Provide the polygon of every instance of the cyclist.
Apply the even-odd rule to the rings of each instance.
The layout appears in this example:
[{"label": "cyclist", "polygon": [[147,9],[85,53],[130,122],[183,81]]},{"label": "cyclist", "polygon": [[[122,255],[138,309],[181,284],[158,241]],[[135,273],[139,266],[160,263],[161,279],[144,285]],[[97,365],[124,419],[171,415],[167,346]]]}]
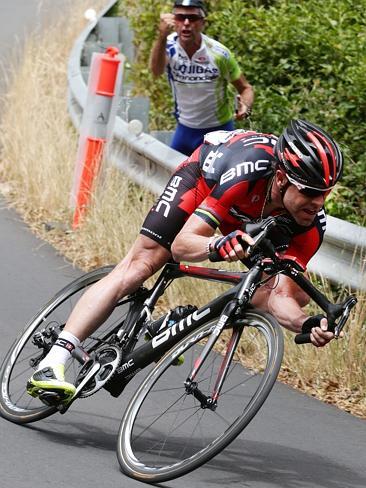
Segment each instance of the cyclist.
[{"label": "cyclist", "polygon": [[[295,260],[305,269],[308,261],[316,252],[322,242],[326,220],[323,207],[325,199],[342,174],[343,156],[337,144],[330,135],[314,124],[301,120],[293,120],[278,138],[274,135],[240,130],[230,132],[219,131],[206,134],[204,142],[174,173],[162,194],[145,219],[140,234],[126,257],[104,278],[92,286],[77,303],[57,341],[27,384],[28,393],[36,397],[41,390],[56,391],[67,401],[74,393],[75,387],[64,379],[64,365],[75,347],[97,329],[110,314],[120,298],[133,292],[171,258],[193,262],[204,261],[213,250],[230,263],[247,257],[245,251],[247,245],[253,244],[253,239],[243,229],[243,220],[250,221],[271,215],[279,215],[289,230],[286,243],[280,240],[277,244],[287,258]],[[281,275],[276,280],[258,290],[252,301],[255,305],[272,313],[281,325],[295,332],[310,332],[313,346],[322,347],[333,338],[333,333],[327,330],[327,320],[321,315],[308,317],[303,308],[310,298],[288,277]],[[221,236],[215,234],[217,227],[222,232]]]},{"label": "cyclist", "polygon": [[249,115],[253,104],[254,96],[253,89],[242,73],[232,53],[224,45],[202,33],[205,22],[205,6],[203,0],[174,0],[173,13],[161,13],[157,38],[152,49],[150,59],[150,67],[154,76],[160,76],[166,71],[173,92],[177,125],[172,139],[171,147],[187,155],[191,154],[203,141],[204,134],[216,130],[234,130],[233,114],[234,104],[228,87],[231,83],[237,92],[238,105],[235,119],[240,120]]}]

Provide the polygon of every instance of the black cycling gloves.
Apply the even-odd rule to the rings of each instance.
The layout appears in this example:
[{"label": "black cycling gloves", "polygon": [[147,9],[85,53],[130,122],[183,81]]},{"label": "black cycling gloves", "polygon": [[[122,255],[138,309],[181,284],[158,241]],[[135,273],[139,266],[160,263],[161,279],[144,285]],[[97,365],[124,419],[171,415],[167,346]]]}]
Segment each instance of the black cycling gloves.
[{"label": "black cycling gloves", "polygon": [[302,326],[302,333],[311,333],[312,328],[315,327],[320,327],[320,323],[321,319],[326,318],[324,314],[319,314],[310,317],[306,319]]},{"label": "black cycling gloves", "polygon": [[223,237],[219,238],[214,242],[212,244],[210,251],[214,252],[224,260],[225,258],[236,245],[240,244],[244,250],[249,245],[240,237],[244,235],[244,232],[240,230],[236,230]]}]

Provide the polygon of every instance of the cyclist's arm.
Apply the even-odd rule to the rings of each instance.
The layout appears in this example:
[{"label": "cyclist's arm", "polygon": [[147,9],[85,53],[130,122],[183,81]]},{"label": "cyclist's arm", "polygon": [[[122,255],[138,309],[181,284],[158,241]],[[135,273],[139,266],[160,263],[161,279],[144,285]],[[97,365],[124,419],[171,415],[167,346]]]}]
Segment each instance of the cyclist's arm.
[{"label": "cyclist's arm", "polygon": [[[303,322],[308,318],[302,307],[306,306],[309,302],[309,297],[300,287],[289,278],[283,275],[278,276],[280,277],[274,278],[273,282],[260,290],[264,290],[262,294],[263,305],[275,316],[282,326],[294,332],[300,333]],[[258,300],[257,292],[255,298]],[[260,304],[252,302],[256,305]]]},{"label": "cyclist's arm", "polygon": [[[257,291],[253,300],[253,305],[268,311],[275,316],[281,325],[293,332],[300,333],[303,324],[308,317],[302,308],[309,303],[309,296],[292,280],[281,274],[278,278],[274,278],[268,285],[261,288]],[[321,323],[321,327],[315,327],[312,332],[311,336],[311,340],[314,345],[318,347],[324,346],[334,337],[333,333],[327,331],[327,322],[324,318]],[[276,286],[276,280],[278,280],[278,284]]]},{"label": "cyclist's arm", "polygon": [[[172,245],[171,251],[174,259],[179,262],[179,261],[200,262],[208,259],[208,246],[211,241],[215,233],[215,229],[200,217],[195,214],[191,215],[182,229],[176,237]],[[245,234],[242,235],[243,240],[247,240],[248,244],[252,244],[253,242],[251,237]],[[242,252],[244,258],[244,252],[240,245],[240,252]],[[233,260],[240,259],[237,257],[232,259]]]},{"label": "cyclist's arm", "polygon": [[191,215],[181,230],[176,237],[172,245],[171,250],[174,259],[179,262],[181,261],[198,262],[206,260],[208,256],[207,249],[208,242],[215,233],[215,229],[196,215]]}]

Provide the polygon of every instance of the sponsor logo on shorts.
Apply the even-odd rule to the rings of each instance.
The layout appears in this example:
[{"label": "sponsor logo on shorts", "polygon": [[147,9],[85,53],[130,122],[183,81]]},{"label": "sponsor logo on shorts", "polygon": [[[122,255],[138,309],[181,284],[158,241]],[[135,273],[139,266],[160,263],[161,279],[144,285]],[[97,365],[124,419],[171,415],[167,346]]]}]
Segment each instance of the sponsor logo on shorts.
[{"label": "sponsor logo on shorts", "polygon": [[142,227],[141,230],[152,235],[160,240],[162,239],[162,236],[151,230],[145,227]]}]

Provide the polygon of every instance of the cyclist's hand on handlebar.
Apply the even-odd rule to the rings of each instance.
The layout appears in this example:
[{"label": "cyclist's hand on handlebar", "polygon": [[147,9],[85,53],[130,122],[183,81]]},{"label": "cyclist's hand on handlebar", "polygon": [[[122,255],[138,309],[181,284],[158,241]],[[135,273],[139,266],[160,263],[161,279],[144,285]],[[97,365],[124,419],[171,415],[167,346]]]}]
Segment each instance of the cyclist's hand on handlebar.
[{"label": "cyclist's hand on handlebar", "polygon": [[[302,333],[310,333],[310,340],[312,344],[316,347],[324,347],[328,343],[334,338],[334,333],[328,330],[328,324],[327,320],[325,316],[321,314],[312,316],[305,320],[302,326]],[[339,336],[342,337],[343,333]]]},{"label": "cyclist's hand on handlebar", "polygon": [[232,232],[227,235],[220,238],[215,241],[212,246],[212,250],[223,260],[231,262],[246,258],[247,257],[246,250],[249,245],[253,245],[256,243],[251,236],[240,230],[237,230]]}]

